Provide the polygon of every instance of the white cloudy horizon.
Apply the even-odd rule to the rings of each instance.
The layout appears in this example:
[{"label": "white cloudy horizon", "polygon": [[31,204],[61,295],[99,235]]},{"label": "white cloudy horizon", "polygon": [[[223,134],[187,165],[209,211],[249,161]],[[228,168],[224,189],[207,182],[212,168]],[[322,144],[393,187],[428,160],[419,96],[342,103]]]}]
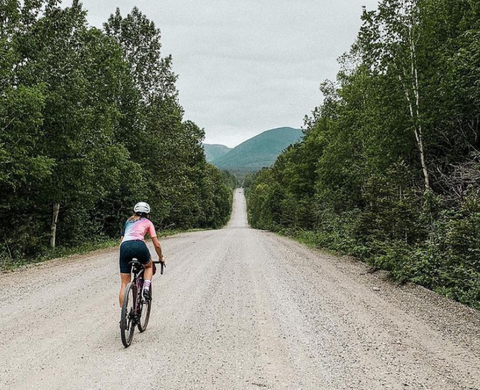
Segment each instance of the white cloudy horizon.
[{"label": "white cloudy horizon", "polygon": [[180,0],[138,1],[124,0],[82,0],[90,25],[101,26],[118,6],[125,16],[135,5],[162,31],[162,55],[173,55],[173,71],[179,76],[177,86],[181,105],[185,108],[185,118],[193,121],[200,127],[205,129],[205,143],[226,145],[232,147],[266,130],[285,126],[300,128],[303,124],[303,118],[323,101],[318,87],[325,79],[334,79],[339,69],[337,58],[349,50],[356,38],[361,22],[362,5],[372,9],[377,7],[377,0],[298,0],[294,1],[262,0],[246,0],[239,2],[224,0],[212,0],[195,2]]}]

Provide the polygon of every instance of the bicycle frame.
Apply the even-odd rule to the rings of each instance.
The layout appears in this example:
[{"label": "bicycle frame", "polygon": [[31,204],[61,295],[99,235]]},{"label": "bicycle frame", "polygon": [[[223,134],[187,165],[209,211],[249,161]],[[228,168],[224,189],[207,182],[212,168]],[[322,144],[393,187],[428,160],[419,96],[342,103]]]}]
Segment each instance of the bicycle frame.
[{"label": "bicycle frame", "polygon": [[139,316],[138,310],[139,308],[139,304],[141,299],[142,289],[144,281],[143,276],[145,269],[141,263],[134,259],[134,260],[130,262],[132,265],[132,270],[133,276],[132,283],[136,288],[135,295],[134,308],[135,324]]}]

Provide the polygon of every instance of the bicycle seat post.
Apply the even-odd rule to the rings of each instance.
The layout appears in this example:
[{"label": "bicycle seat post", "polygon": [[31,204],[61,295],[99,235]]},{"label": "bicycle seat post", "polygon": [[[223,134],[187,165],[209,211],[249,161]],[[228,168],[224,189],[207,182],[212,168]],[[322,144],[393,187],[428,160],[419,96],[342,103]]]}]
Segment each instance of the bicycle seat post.
[{"label": "bicycle seat post", "polygon": [[128,264],[132,266],[132,270],[134,274],[138,274],[144,267],[136,258],[133,258],[132,261],[128,262],[130,263]]}]

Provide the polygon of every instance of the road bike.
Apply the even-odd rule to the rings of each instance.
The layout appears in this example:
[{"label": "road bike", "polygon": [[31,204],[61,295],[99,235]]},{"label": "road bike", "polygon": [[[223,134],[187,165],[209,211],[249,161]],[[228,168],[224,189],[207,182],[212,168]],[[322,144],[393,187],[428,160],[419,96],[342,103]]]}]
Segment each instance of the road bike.
[{"label": "road bike", "polygon": [[[133,279],[127,285],[124,293],[124,297],[121,311],[120,330],[122,342],[126,348],[131,345],[136,326],[140,332],[144,332],[147,328],[151,312],[152,296],[152,284],[150,287],[150,300],[146,300],[143,296],[144,275],[145,267],[135,257],[129,263],[132,269]],[[153,267],[157,264],[161,264],[161,273],[163,275],[165,264],[159,261],[154,261]]]}]

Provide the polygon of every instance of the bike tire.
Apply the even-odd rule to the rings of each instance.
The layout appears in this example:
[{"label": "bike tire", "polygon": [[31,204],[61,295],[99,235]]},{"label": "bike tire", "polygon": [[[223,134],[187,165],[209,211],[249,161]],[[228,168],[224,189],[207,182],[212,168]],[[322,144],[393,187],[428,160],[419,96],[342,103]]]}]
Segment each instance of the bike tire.
[{"label": "bike tire", "polygon": [[[142,297],[141,309],[141,313],[140,318],[138,324],[138,328],[140,332],[144,332],[147,328],[151,311],[152,299],[148,301],[144,301]],[[152,291],[152,284],[150,287],[150,292],[152,298],[153,289]]]},{"label": "bike tire", "polygon": [[125,347],[126,348],[131,345],[133,339],[135,328],[135,313],[136,287],[130,282],[126,287],[124,294],[123,304],[122,305],[120,325],[120,330],[122,342]]}]

